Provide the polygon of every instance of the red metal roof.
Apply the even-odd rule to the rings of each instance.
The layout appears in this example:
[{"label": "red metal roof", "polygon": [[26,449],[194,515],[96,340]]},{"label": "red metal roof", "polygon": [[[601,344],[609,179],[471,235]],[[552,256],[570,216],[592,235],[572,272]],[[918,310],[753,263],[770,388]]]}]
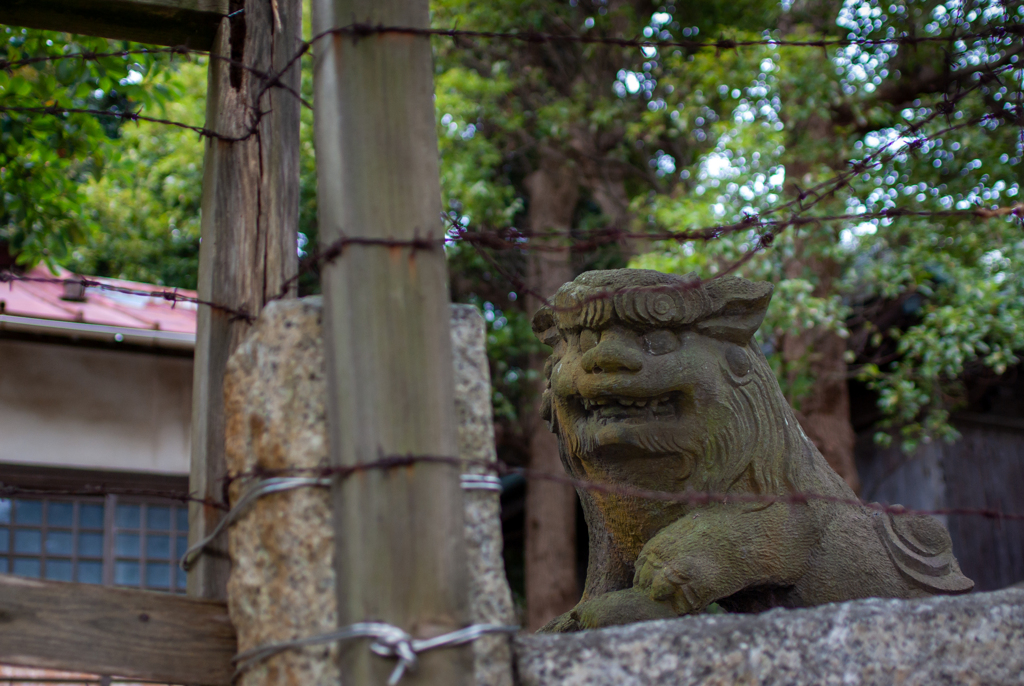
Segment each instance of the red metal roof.
[{"label": "red metal roof", "polygon": [[[133,330],[196,335],[196,304],[184,302],[172,302],[163,297],[130,294],[106,290],[98,287],[87,287],[84,302],[63,300],[64,286],[60,280],[72,278],[74,274],[62,269],[55,275],[47,268],[40,265],[25,273],[26,277],[40,279],[40,281],[13,281],[0,287],[0,315],[16,317],[112,327],[122,330]],[[122,288],[156,294],[174,290],[181,295],[195,297],[195,291],[178,289],[115,279],[87,277],[91,281]]]}]

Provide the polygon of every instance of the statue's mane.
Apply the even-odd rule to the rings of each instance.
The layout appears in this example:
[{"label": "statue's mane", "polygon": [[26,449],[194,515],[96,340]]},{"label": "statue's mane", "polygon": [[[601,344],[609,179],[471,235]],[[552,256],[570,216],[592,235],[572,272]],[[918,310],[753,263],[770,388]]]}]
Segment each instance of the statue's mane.
[{"label": "statue's mane", "polygon": [[542,320],[540,328],[555,327],[562,332],[575,331],[585,328],[602,328],[617,319],[626,325],[639,330],[686,327],[728,313],[731,309],[766,306],[772,294],[772,285],[735,278],[726,278],[703,281],[694,273],[681,276],[648,270],[625,269],[588,272],[561,287],[554,297],[550,308],[543,308],[538,315]]},{"label": "statue's mane", "polygon": [[753,362],[748,382],[742,385],[730,384],[731,391],[724,400],[733,419],[708,436],[703,453],[704,464],[692,471],[690,484],[695,490],[713,492],[751,492],[759,494],[786,494],[798,489],[799,478],[797,466],[803,453],[802,443],[809,442],[803,435],[767,361],[756,345],[749,345],[748,350]]}]

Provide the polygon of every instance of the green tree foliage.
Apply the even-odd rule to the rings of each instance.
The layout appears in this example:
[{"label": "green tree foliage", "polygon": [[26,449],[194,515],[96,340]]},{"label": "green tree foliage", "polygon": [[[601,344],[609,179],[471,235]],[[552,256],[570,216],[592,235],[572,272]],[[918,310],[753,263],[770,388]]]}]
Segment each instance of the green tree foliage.
[{"label": "green tree foliage", "polygon": [[[523,177],[544,148],[558,148],[582,171],[586,188],[589,167],[619,178],[629,209],[615,217],[590,183],[577,209],[577,233],[612,222],[655,233],[730,224],[751,217],[828,216],[998,207],[1017,202],[1022,165],[1021,41],[1011,35],[969,37],[998,25],[1024,23],[1020,3],[862,1],[759,3],[536,2],[517,0],[483,4],[446,0],[434,4],[435,25],[587,35],[644,35],[655,39],[882,38],[900,34],[949,37],[941,43],[814,48],[768,45],[732,49],[623,48],[550,42],[538,45],[479,40],[438,43],[437,98],[446,201],[455,219],[471,230],[513,229],[523,221]],[[900,427],[906,448],[935,436],[953,437],[947,414],[962,398],[965,372],[1004,373],[1024,345],[1020,222],[1012,216],[893,216],[817,222],[787,229],[736,273],[777,283],[777,293],[761,339],[788,396],[798,406],[817,382],[810,362],[815,350],[796,360],[781,355],[782,339],[817,329],[847,337],[848,373],[874,388],[883,426]],[[713,276],[731,268],[762,240],[757,225],[703,242],[667,242],[630,261],[636,266]],[[475,279],[507,321],[513,304],[489,284],[502,279],[493,266],[462,246],[452,250],[454,266]],[[861,160],[869,161],[848,184],[829,183]],[[522,257],[506,253],[497,257],[513,274]],[[796,201],[782,213],[771,209]]]},{"label": "green tree foliage", "polygon": [[[51,264],[66,260],[74,246],[84,244],[101,226],[90,209],[85,190],[89,180],[102,177],[109,161],[109,140],[119,137],[124,126],[122,118],[84,113],[48,114],[7,109],[0,112],[0,239],[9,244],[22,264],[34,264],[42,259]],[[12,66],[0,72],[0,108],[25,108],[92,109],[123,113],[136,112],[142,107],[156,110],[170,92],[154,80],[168,59],[164,56],[142,54],[85,59],[76,55],[107,53],[138,46],[96,38],[74,37],[64,34],[0,26],[2,41],[0,57]],[[67,57],[24,64],[25,59]]]},{"label": "green tree foliage", "polygon": [[[718,89],[734,101],[720,108],[711,136],[717,140],[715,151],[690,168],[687,182],[672,195],[637,200],[651,225],[680,228],[740,220],[744,214],[761,214],[786,198],[850,170],[849,161],[869,159],[873,162],[847,186],[829,193],[809,214],[824,215],[986,208],[1017,202],[1021,165],[1021,100],[1020,41],[1007,38],[955,40],[957,34],[982,32],[996,24],[1024,21],[1021,5],[941,3],[892,4],[848,2],[837,10],[834,28],[797,24],[786,37],[830,35],[876,38],[899,33],[954,37],[946,45],[849,47],[827,53],[792,47],[764,48],[759,69],[730,69]],[[972,368],[1003,374],[1023,345],[1020,222],[1014,218],[895,216],[809,225],[785,232],[772,248],[742,270],[780,285],[764,340],[768,349],[784,333],[823,325],[851,338],[847,355],[851,373],[876,390],[883,428],[899,427],[906,450],[935,436],[955,437],[947,414],[964,399],[964,374]],[[636,264],[716,273],[751,247],[756,236],[749,232],[698,246],[671,246],[638,260]],[[834,277],[823,293],[813,264],[834,264]],[[794,255],[813,268],[787,272]],[[798,404],[803,388],[786,389]],[[878,439],[887,443],[891,434],[880,431]]]},{"label": "green tree foliage", "polygon": [[[98,227],[86,243],[75,248],[65,265],[79,273],[110,276],[177,287],[195,288],[197,279],[204,144],[195,132],[158,123],[141,122],[123,126],[118,139],[103,141],[106,163],[103,174],[88,178],[81,187],[83,209]],[[166,119],[202,126],[205,108],[206,59],[176,64],[154,77],[154,87],[159,87],[167,97],[161,112]]]},{"label": "green tree foliage", "polygon": [[[656,233],[730,224],[751,217],[865,215],[894,209],[905,214],[813,223],[787,228],[737,273],[775,282],[778,290],[761,339],[789,398],[798,408],[816,384],[812,350],[798,358],[781,354],[785,338],[825,330],[846,337],[848,374],[875,389],[882,423],[901,428],[906,447],[933,436],[952,436],[947,414],[963,397],[965,377],[998,374],[1017,364],[1024,337],[1020,223],[1013,216],[912,216],[905,212],[999,207],[1018,202],[1022,172],[1020,34],[976,36],[993,27],[1024,22],[1021,3],[851,0],[750,0],[677,5],[657,0],[497,0],[491,3],[439,0],[432,5],[435,26],[590,36],[645,36],[653,39],[880,38],[901,34],[949,38],[939,43],[808,48],[769,44],[735,49],[640,48],[561,42],[536,43],[465,38],[435,39],[437,110],[445,207],[452,222],[468,230],[515,232],[523,228],[528,197],[523,181],[547,151],[555,151],[578,170],[581,188],[572,231],[580,239],[607,225]],[[0,238],[12,244],[23,262],[65,263],[80,271],[186,286],[194,285],[198,238],[202,143],[193,132],[84,114],[44,115],[0,111]],[[76,107],[139,111],[201,124],[205,67],[154,55],[38,62],[0,73],[0,105]],[[527,252],[503,249],[486,257],[465,243],[449,245],[453,298],[479,304],[488,318],[497,415],[514,422],[526,396],[527,358],[538,349],[522,306]],[[702,242],[631,242],[571,253],[576,270],[627,264],[711,276],[730,268],[756,246],[764,229],[755,225]],[[124,44],[4,27],[6,60],[117,50]],[[317,248],[315,173],[310,112],[303,110],[302,230],[308,254]],[[848,184],[829,183],[859,160],[869,161]],[[303,94],[312,99],[309,59],[304,65]],[[315,277],[302,290],[318,290]]]}]

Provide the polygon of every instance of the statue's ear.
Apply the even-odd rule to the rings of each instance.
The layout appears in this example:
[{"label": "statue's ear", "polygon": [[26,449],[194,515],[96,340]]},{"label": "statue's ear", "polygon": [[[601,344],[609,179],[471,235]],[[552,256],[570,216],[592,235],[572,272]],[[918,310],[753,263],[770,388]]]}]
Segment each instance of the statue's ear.
[{"label": "statue's ear", "polygon": [[743,345],[747,344],[764,319],[774,288],[769,282],[753,282],[739,278],[726,278],[707,282],[704,287],[711,301],[711,314],[697,323],[697,330],[706,335]]},{"label": "statue's ear", "polygon": [[547,306],[542,306],[535,314],[532,321],[532,327],[533,331],[539,340],[546,345],[553,347],[561,335],[557,327],[556,319],[553,311]]}]

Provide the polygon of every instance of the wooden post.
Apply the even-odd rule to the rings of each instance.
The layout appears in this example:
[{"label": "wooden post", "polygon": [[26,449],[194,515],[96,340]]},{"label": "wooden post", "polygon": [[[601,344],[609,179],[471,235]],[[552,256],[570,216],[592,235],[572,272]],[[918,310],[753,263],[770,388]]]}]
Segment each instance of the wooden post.
[{"label": "wooden post", "polygon": [[[226,61],[210,59],[206,127],[228,137],[244,136],[255,128],[253,134],[243,141],[207,140],[202,207],[202,238],[198,290],[200,298],[255,315],[297,269],[296,235],[298,218],[299,172],[299,100],[282,89],[265,90],[261,77]],[[249,323],[222,310],[200,305],[194,371],[190,491],[205,498],[220,499],[226,471],[224,457],[223,375],[227,360],[248,329]],[[299,48],[301,37],[301,0],[245,0],[244,11],[222,21],[211,51],[265,73],[286,62]],[[188,591],[193,596],[224,599],[229,566],[223,536],[199,561],[188,577]],[[209,534],[223,515],[218,509],[191,504],[189,540],[193,543]],[[299,69],[297,64],[282,80],[298,90]]]},{"label": "wooden post", "polygon": [[[328,376],[328,422],[332,465],[355,465],[391,455],[456,455],[446,264],[440,244],[432,250],[414,250],[407,246],[351,245],[324,271],[326,356]],[[321,240],[325,246],[343,236],[403,240],[442,237],[438,158],[433,101],[431,45],[428,38],[386,33],[357,38],[339,35],[323,38],[315,47],[316,130]],[[418,637],[432,637],[469,624],[461,494],[458,470],[452,465],[419,463],[401,469],[360,471],[333,486],[339,626],[373,620],[391,623]],[[428,0],[313,0],[314,34],[355,21],[371,24],[428,27]],[[471,649],[466,647],[432,651],[420,657],[419,668],[402,679],[405,684],[468,684],[472,674]],[[374,656],[365,640],[343,645],[339,655],[344,683],[385,684],[395,661]]]},{"label": "wooden post", "polygon": [[39,29],[60,31],[171,46],[184,46],[200,50],[208,50],[214,40],[220,19],[229,13],[229,0],[3,0],[0,4],[0,23]]}]

